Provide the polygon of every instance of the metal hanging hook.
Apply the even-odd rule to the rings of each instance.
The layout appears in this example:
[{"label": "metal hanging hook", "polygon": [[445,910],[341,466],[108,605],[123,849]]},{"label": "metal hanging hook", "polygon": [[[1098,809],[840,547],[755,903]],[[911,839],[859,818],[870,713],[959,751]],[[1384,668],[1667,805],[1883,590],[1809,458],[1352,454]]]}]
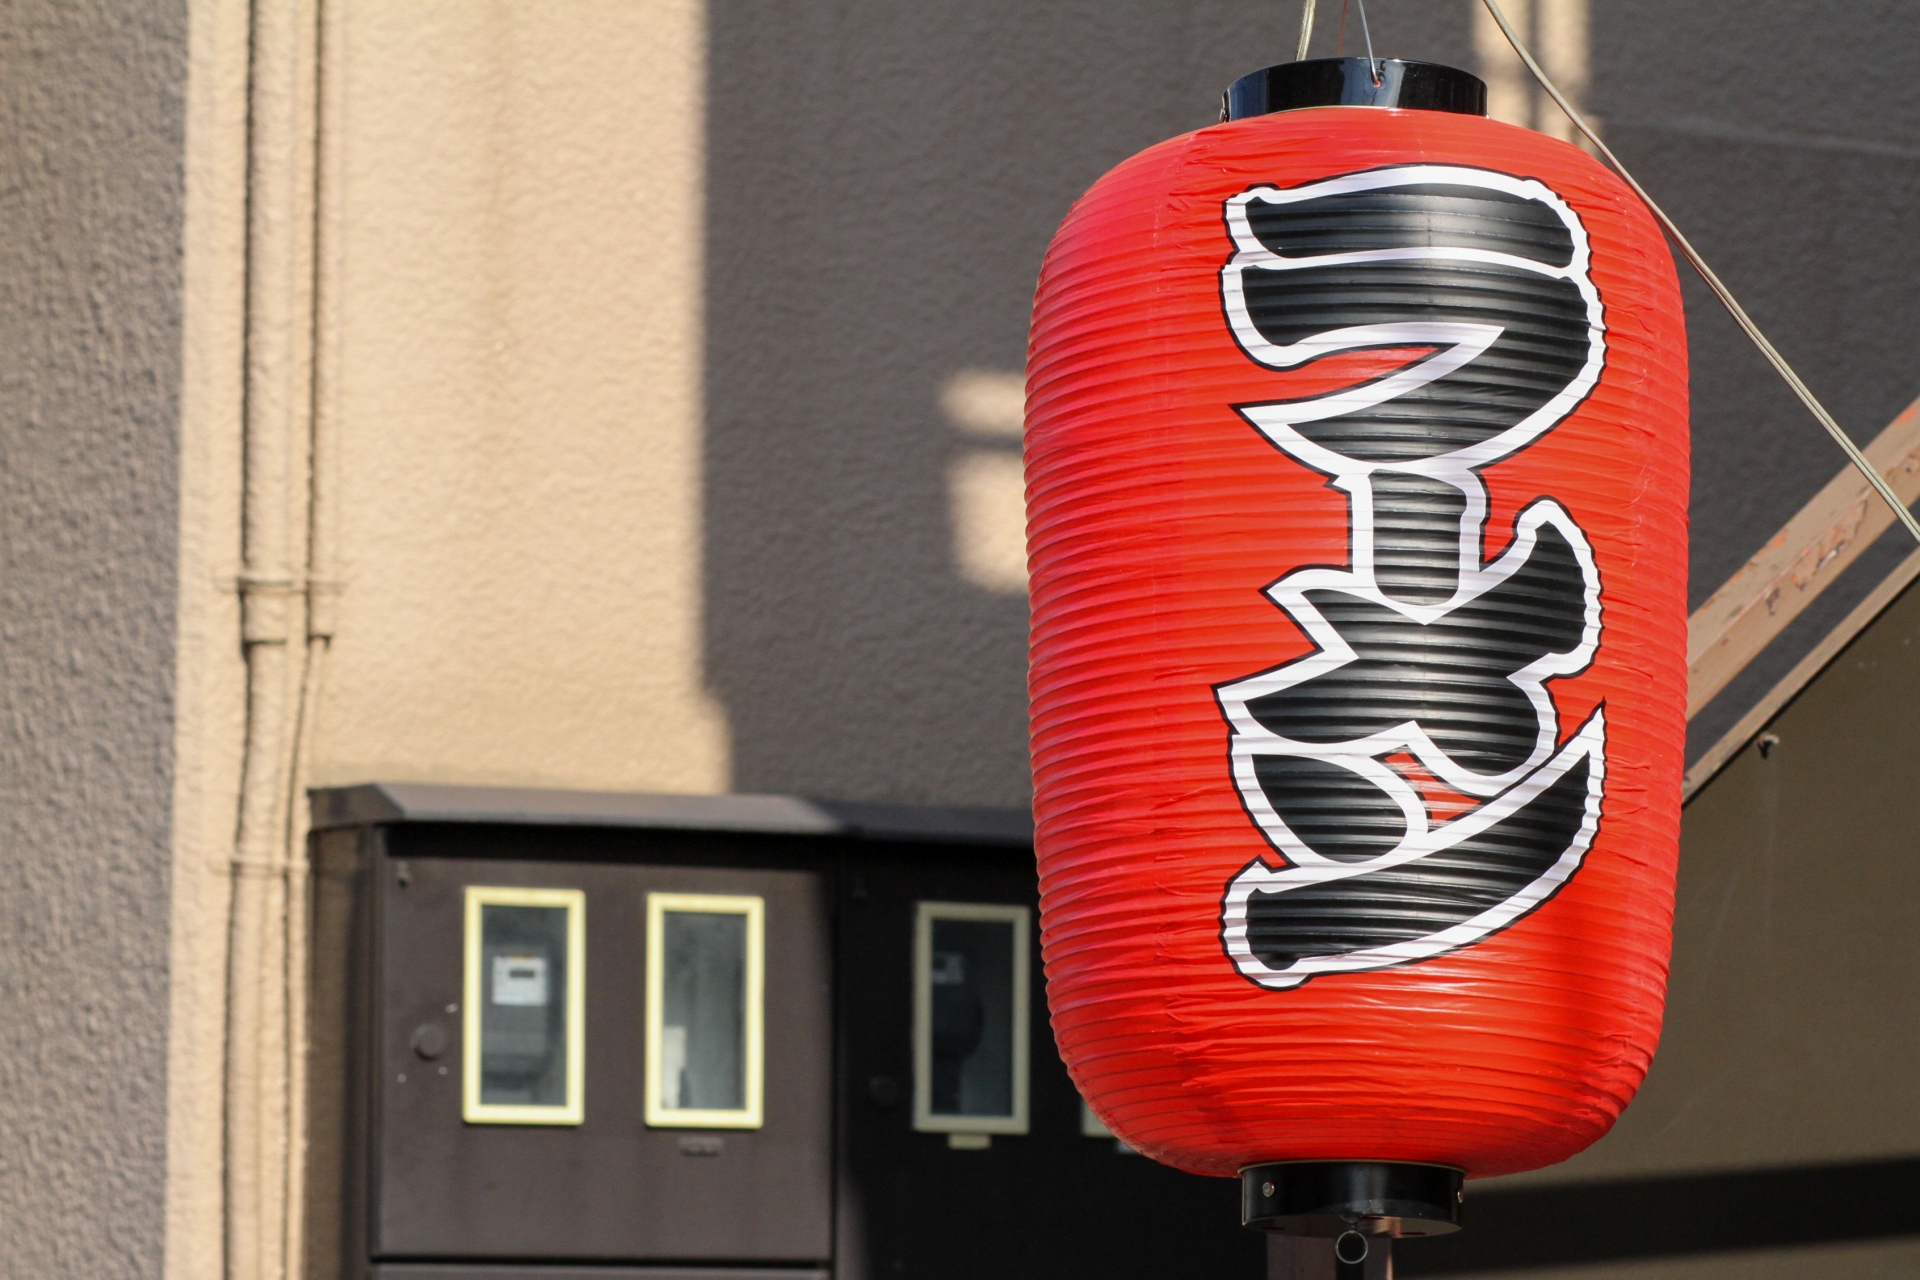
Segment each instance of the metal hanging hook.
[{"label": "metal hanging hook", "polygon": [[1357,5],[1367,51],[1367,57],[1369,64],[1369,72],[1376,88],[1382,83],[1382,77],[1379,65],[1375,58],[1365,8],[1365,0],[1357,0]]},{"label": "metal hanging hook", "polygon": [[1317,0],[1304,0],[1300,30],[1295,61],[1301,61],[1307,58],[1314,20]]}]

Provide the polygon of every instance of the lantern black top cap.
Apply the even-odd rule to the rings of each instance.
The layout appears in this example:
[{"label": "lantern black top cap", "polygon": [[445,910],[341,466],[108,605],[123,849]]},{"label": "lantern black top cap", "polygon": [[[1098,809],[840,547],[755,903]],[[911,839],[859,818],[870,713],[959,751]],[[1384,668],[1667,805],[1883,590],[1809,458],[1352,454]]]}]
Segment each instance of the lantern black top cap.
[{"label": "lantern black top cap", "polygon": [[1303,108],[1327,106],[1369,106],[1486,115],[1488,90],[1481,79],[1465,71],[1436,63],[1358,57],[1304,60],[1272,66],[1238,78],[1225,92],[1221,119],[1225,121]]}]

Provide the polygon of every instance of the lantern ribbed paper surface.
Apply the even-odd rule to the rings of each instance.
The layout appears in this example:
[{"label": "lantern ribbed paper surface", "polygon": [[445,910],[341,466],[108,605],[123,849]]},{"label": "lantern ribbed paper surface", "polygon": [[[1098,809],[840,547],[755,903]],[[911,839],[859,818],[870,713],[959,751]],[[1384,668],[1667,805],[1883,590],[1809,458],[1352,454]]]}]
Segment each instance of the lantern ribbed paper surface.
[{"label": "lantern ribbed paper surface", "polygon": [[1242,119],[1171,140],[1120,165],[1076,204],[1050,247],[1036,299],[1028,369],[1027,463],[1033,622],[1031,696],[1044,954],[1055,1037],[1081,1090],[1116,1134],[1158,1160],[1210,1175],[1281,1160],[1412,1161],[1495,1175],[1564,1160],[1606,1132],[1639,1086],[1658,1039],[1668,959],[1684,733],[1687,425],[1685,332],[1671,259],[1651,218],[1619,181],[1574,147],[1478,116],[1337,106]]}]

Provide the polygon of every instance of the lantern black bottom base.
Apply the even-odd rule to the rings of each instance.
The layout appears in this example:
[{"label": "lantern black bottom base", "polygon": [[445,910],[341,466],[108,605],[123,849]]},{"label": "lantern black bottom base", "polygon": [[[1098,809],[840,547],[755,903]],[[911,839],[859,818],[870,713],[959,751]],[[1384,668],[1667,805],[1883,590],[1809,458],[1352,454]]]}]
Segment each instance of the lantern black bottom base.
[{"label": "lantern black bottom base", "polygon": [[1445,1234],[1459,1230],[1465,1178],[1461,1170],[1435,1165],[1377,1161],[1298,1161],[1252,1165],[1241,1171],[1243,1224],[1256,1229],[1308,1236],[1338,1237],[1349,1231],[1378,1236],[1411,1237]]}]

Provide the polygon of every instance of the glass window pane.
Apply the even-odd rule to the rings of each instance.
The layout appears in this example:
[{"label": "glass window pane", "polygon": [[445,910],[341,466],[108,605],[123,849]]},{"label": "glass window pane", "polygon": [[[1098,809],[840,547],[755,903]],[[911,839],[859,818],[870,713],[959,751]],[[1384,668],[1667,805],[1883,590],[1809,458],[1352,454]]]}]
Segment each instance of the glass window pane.
[{"label": "glass window pane", "polygon": [[931,948],[928,972],[931,1034],[930,1110],[934,1115],[1010,1117],[1014,1114],[1014,923],[1008,920],[944,919],[931,919]]},{"label": "glass window pane", "polygon": [[480,1104],[564,1107],[567,1103],[568,910],[564,907],[482,904],[480,960]]},{"label": "glass window pane", "polygon": [[760,896],[656,892],[648,894],[647,987],[647,1058],[644,1103],[649,1126],[757,1129],[763,1124],[764,953],[765,903]]},{"label": "glass window pane", "polygon": [[662,913],[662,994],[659,1107],[669,1110],[740,1110],[746,1106],[746,979],[748,919],[744,913],[669,910]]}]

